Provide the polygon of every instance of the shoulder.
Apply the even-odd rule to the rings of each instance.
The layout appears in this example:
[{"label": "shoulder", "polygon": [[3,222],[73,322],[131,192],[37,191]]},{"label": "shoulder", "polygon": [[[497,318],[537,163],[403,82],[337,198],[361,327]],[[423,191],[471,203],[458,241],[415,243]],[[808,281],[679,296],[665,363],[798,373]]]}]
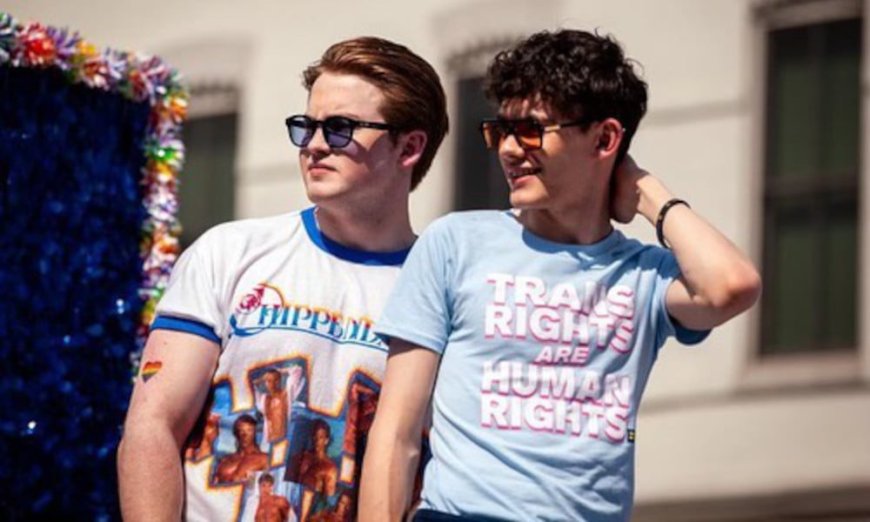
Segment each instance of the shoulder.
[{"label": "shoulder", "polygon": [[264,237],[285,234],[302,223],[300,210],[288,213],[267,217],[237,220],[219,224],[206,231],[197,241],[207,244],[221,244],[260,239]]},{"label": "shoulder", "polygon": [[623,236],[617,245],[611,250],[611,254],[619,261],[626,263],[635,265],[643,271],[667,272],[671,270],[671,265],[675,265],[675,259],[673,253],[669,250],[653,244],[644,243],[634,238],[630,238]]},{"label": "shoulder", "polygon": [[191,255],[207,260],[212,259],[224,259],[232,257],[236,254],[240,255],[253,249],[261,249],[270,245],[279,245],[285,243],[294,232],[303,226],[299,211],[269,217],[237,220],[219,224],[207,230],[187,249]]},{"label": "shoulder", "polygon": [[449,213],[437,219],[434,223],[442,222],[450,226],[470,226],[482,224],[486,224],[498,222],[504,219],[506,214],[509,214],[509,211],[496,210],[471,210],[467,211],[457,211]]},{"label": "shoulder", "polygon": [[466,211],[452,212],[433,221],[426,229],[424,234],[432,234],[445,235],[453,237],[459,237],[478,234],[481,230],[502,227],[510,221],[505,211],[485,210],[476,210],[472,211]]},{"label": "shoulder", "polygon": [[239,454],[235,453],[231,453],[221,457],[219,463],[219,467],[223,467],[233,465],[242,458]]}]

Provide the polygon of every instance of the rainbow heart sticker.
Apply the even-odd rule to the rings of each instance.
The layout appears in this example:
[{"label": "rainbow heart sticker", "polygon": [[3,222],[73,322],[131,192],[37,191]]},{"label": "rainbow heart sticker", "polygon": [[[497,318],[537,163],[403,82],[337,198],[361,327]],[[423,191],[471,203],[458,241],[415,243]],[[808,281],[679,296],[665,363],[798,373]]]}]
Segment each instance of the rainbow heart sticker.
[{"label": "rainbow heart sticker", "polygon": [[158,361],[147,361],[143,367],[141,372],[141,376],[144,382],[146,382],[156,374],[162,367],[162,363]]}]

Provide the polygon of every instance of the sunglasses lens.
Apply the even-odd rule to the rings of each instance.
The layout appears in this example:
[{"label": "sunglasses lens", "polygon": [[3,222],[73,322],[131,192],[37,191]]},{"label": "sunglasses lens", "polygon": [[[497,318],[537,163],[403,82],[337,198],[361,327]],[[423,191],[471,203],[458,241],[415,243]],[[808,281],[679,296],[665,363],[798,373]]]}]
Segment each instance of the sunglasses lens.
[{"label": "sunglasses lens", "polygon": [[513,135],[520,146],[526,150],[532,150],[541,148],[542,144],[542,129],[536,122],[532,121],[521,120],[503,121],[500,120],[496,121],[484,121],[481,126],[481,131],[488,149],[498,149],[503,141],[508,135]]},{"label": "sunglasses lens", "polygon": [[354,125],[352,121],[346,118],[340,117],[329,117],[323,123],[323,131],[328,145],[333,148],[342,148],[348,145],[352,139],[354,129]]},{"label": "sunglasses lens", "polygon": [[486,147],[490,149],[498,149],[499,146],[506,134],[506,130],[503,125],[498,122],[486,121],[481,126],[481,132],[485,142]]},{"label": "sunglasses lens", "polygon": [[315,125],[309,118],[302,116],[296,116],[289,118],[286,122],[291,142],[298,147],[304,147],[310,142],[316,129]]},{"label": "sunglasses lens", "polygon": [[514,129],[514,133],[517,140],[521,147],[527,150],[540,148],[542,144],[542,132],[540,126],[533,122],[527,121],[520,121],[515,124]]}]

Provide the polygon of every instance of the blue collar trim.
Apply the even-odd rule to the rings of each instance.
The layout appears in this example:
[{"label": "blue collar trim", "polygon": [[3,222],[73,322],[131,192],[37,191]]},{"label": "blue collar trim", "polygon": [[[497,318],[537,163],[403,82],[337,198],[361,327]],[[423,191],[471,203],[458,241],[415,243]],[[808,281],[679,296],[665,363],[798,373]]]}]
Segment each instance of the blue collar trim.
[{"label": "blue collar trim", "polygon": [[322,250],[340,259],[355,263],[367,265],[394,266],[403,264],[411,248],[390,252],[372,252],[350,248],[340,244],[323,235],[318,226],[315,214],[315,207],[311,207],[302,211],[301,215],[306,232],[313,243]]}]

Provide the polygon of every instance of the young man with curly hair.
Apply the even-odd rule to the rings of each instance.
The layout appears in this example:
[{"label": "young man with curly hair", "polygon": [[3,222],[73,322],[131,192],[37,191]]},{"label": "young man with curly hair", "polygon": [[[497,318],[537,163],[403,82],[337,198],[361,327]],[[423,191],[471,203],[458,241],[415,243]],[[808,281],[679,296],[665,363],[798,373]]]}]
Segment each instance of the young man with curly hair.
[{"label": "young man with curly hair", "polygon": [[[647,89],[614,39],[580,31],[540,32],[497,56],[488,70],[488,93],[498,104],[498,118],[481,123],[486,146],[497,150],[510,191],[511,211],[481,211],[452,214],[433,223],[415,244],[376,329],[391,344],[387,373],[364,464],[360,521],[399,520],[408,513],[421,429],[432,399],[431,459],[425,469],[421,506],[414,520],[628,520],[632,507],[636,416],[641,397],[658,350],[670,335],[686,345],[702,341],[710,330],[749,308],[757,299],[761,281],[751,262],[727,239],[626,154],[646,107]],[[641,244],[614,229],[612,221],[628,222],[638,213],[656,227],[662,247]]]}]

